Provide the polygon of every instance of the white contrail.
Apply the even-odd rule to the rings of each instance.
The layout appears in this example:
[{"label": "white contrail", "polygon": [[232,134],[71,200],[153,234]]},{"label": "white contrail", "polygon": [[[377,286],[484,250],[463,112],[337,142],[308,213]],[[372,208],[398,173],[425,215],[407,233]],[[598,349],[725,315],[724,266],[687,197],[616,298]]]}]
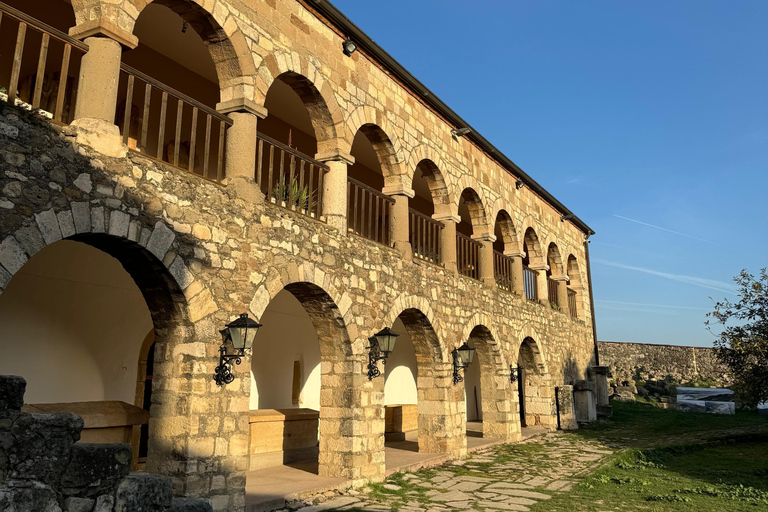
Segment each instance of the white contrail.
[{"label": "white contrail", "polygon": [[694,236],[672,230],[662,227],[654,225],[634,219],[615,214],[613,214],[614,217],[638,224],[656,229],[688,238],[714,245],[719,245],[714,242]]},{"label": "white contrail", "polygon": [[593,262],[599,264],[629,270],[640,272],[660,277],[701,287],[715,290],[734,295],[737,295],[735,291],[736,287],[732,284],[716,280],[663,272],[652,269],[598,259],[594,259]]},{"label": "white contrail", "polygon": [[639,303],[619,301],[603,300],[595,300],[596,303],[602,303],[622,305],[639,306],[645,307],[678,309],[691,310],[703,310],[708,311],[708,308],[699,307],[683,306],[660,304],[655,304]]}]

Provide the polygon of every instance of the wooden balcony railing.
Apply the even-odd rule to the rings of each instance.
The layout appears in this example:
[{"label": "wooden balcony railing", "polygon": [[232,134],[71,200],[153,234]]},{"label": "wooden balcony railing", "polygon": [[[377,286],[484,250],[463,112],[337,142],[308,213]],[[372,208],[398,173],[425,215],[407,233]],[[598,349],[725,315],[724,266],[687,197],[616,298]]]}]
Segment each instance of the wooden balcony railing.
[{"label": "wooden balcony railing", "polygon": [[352,178],[348,178],[347,188],[348,210],[348,230],[383,245],[390,246],[390,214],[394,201],[380,192]]},{"label": "wooden balcony railing", "polygon": [[17,101],[31,105],[34,110],[39,109],[48,113],[53,120],[66,124],[71,121],[74,114],[78,74],[82,55],[88,51],[88,46],[70,37],[66,34],[0,1],[0,98],[15,105]]},{"label": "wooden balcony railing", "polygon": [[547,277],[547,284],[548,300],[550,305],[555,304],[553,305],[558,305],[558,292],[557,290],[558,286],[558,282],[553,280],[549,277]]},{"label": "wooden balcony railing", "polygon": [[567,290],[569,313],[572,319],[578,319],[578,311],[576,297],[577,299],[577,294],[575,290],[568,288]]},{"label": "wooden balcony railing", "polygon": [[120,129],[124,142],[129,148],[211,180],[220,181],[224,178],[224,158],[226,129],[233,123],[230,119],[198,101],[162,83],[135,69],[123,64],[121,68],[116,117],[116,123]]},{"label": "wooden balcony railing", "polygon": [[265,135],[259,133],[258,138],[256,162],[257,167],[255,179],[267,200],[281,206],[318,219],[322,216],[323,184],[325,175],[329,170],[328,166],[301,153],[295,149]]},{"label": "wooden balcony railing", "polygon": [[537,301],[538,299],[537,272],[531,269],[527,266],[523,264],[523,276],[525,295],[527,299],[531,301]]},{"label": "wooden balcony railing", "polygon": [[456,251],[457,249],[457,264],[459,273],[465,276],[475,279],[479,279],[479,271],[478,266],[481,244],[473,240],[469,237],[457,232]]},{"label": "wooden balcony railing", "polygon": [[494,250],[494,273],[497,286],[500,289],[512,293],[514,290],[513,268],[514,262],[512,258],[505,256],[500,252]]},{"label": "wooden balcony railing", "polygon": [[410,208],[409,214],[410,226],[410,241],[414,257],[436,264],[440,264],[440,238],[443,224],[427,216]]}]

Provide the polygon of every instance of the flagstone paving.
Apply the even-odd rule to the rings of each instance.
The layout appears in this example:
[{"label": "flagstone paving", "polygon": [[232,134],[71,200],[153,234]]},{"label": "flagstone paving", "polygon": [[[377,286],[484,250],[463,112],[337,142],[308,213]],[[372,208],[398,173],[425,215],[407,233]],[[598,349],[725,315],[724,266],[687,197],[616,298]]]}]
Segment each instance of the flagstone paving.
[{"label": "flagstone paving", "polygon": [[360,490],[349,490],[340,495],[329,493],[311,500],[291,503],[284,511],[314,512],[355,511],[445,512],[466,510],[496,512],[503,510],[526,512],[533,505],[560,493],[568,492],[578,481],[582,473],[589,473],[602,463],[604,458],[614,453],[615,449],[609,448],[594,440],[588,440],[561,432],[552,432],[512,445],[500,445],[469,455],[467,459],[412,473],[398,473],[390,476],[385,483],[371,485]]}]

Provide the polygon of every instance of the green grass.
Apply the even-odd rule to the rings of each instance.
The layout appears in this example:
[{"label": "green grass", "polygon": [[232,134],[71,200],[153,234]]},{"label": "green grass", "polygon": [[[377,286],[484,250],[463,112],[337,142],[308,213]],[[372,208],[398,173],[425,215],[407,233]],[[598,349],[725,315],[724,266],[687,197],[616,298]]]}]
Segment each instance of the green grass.
[{"label": "green grass", "polygon": [[607,465],[576,486],[573,490],[531,507],[532,512],[577,512],[646,510],[650,512],[686,511],[695,512],[759,512],[768,511],[768,435],[741,439],[737,442],[721,442],[702,445],[675,446],[648,450],[631,449],[622,453]]},{"label": "green grass", "polygon": [[582,427],[575,434],[582,437],[599,441],[618,448],[636,447],[643,448],[673,444],[688,444],[701,440],[718,439],[725,435],[732,436],[757,431],[768,432],[768,418],[749,411],[739,411],[734,415],[724,415],[682,412],[661,408],[650,403],[613,401],[613,415],[608,422],[597,423]]}]

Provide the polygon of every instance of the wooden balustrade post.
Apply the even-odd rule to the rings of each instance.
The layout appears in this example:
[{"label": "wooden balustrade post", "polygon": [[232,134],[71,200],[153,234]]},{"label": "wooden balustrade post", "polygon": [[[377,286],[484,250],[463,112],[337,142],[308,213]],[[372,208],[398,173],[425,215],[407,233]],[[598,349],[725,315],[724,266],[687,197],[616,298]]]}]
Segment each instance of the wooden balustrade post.
[{"label": "wooden balustrade post", "polygon": [[315,159],[329,166],[329,170],[324,177],[323,186],[323,196],[322,212],[327,224],[338,229],[343,233],[347,234],[347,188],[348,166],[353,165],[355,161],[354,157],[338,150],[330,152],[316,154]]},{"label": "wooden balustrade post", "polygon": [[225,149],[225,176],[228,180],[228,186],[234,187],[237,194],[244,199],[253,202],[263,201],[263,195],[255,181],[257,144],[257,130],[258,120],[266,118],[268,113],[266,109],[250,100],[242,98],[219,103],[216,107],[217,111],[230,117],[232,124],[226,132]]},{"label": "wooden balustrade post", "polygon": [[450,214],[436,214],[431,217],[436,221],[443,223],[444,227],[440,233],[440,262],[447,271],[456,274],[458,273],[456,243],[456,226],[461,220],[458,215]]},{"label": "wooden balustrade post", "polygon": [[529,268],[537,272],[536,278],[537,296],[538,302],[549,307],[548,285],[546,272],[549,270],[549,266],[545,263],[539,263],[534,265],[530,265]]},{"label": "wooden balustrade post", "polygon": [[512,259],[512,289],[513,293],[522,297],[525,298],[525,286],[523,274],[523,259],[525,255],[524,253],[517,251],[509,251],[505,250],[504,255]]},{"label": "wooden balustrade post", "polygon": [[494,273],[493,256],[493,242],[497,239],[492,233],[484,233],[479,235],[473,235],[472,239],[482,244],[478,256],[478,277],[480,281],[492,287],[496,287],[496,282]]},{"label": "wooden balustrade post", "polygon": [[384,186],[382,193],[393,198],[395,202],[391,209],[390,218],[390,231],[391,235],[390,239],[393,247],[399,252],[404,260],[411,261],[413,257],[413,252],[409,237],[409,198],[413,198],[415,194],[413,190],[402,185],[402,183],[394,186]]},{"label": "wooden balustrade post", "polygon": [[75,128],[78,142],[87,145],[108,156],[122,157],[128,151],[122,141],[118,127],[114,124],[115,120],[122,50],[126,48],[131,49],[137,46],[138,40],[135,36],[109,23],[98,20],[92,20],[70,29],[70,36],[83,40],[89,49],[81,61],[74,119],[71,125]]}]

